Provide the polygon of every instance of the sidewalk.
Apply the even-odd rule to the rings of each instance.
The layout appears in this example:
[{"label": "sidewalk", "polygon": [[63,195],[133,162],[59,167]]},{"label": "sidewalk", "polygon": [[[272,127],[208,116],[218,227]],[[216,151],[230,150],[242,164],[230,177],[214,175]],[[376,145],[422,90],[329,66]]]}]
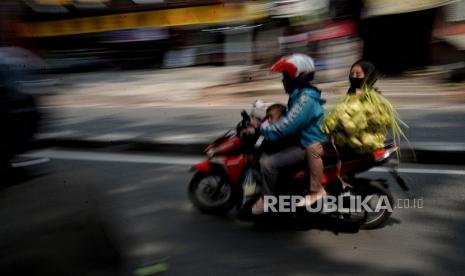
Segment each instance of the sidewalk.
[{"label": "sidewalk", "polygon": [[[273,78],[251,82],[237,83],[237,75],[243,68],[235,67],[224,70],[220,68],[198,68],[171,70],[159,72],[134,72],[111,74],[107,73],[67,76],[61,79],[62,85],[56,89],[52,95],[46,96],[41,101],[46,117],[46,125],[38,136],[43,145],[66,146],[153,150],[200,154],[204,146],[226,130],[235,126],[240,119],[240,109],[250,109],[255,99],[260,98],[267,102],[286,102],[286,96],[282,91],[280,78]],[[402,78],[379,81],[379,86],[385,96],[392,100],[404,121],[412,127],[406,132],[417,153],[427,152],[428,160],[441,161],[437,157],[443,153],[445,161],[453,161],[455,154],[465,153],[465,89],[460,86],[450,86],[436,81],[430,78]],[[332,107],[344,94],[348,83],[344,81],[319,85],[328,101],[327,109]],[[411,158],[410,152],[404,145],[405,153],[404,158]]]},{"label": "sidewalk", "polygon": [[[249,105],[258,98],[268,102],[287,102],[287,96],[283,93],[280,75],[269,75],[265,78],[249,82],[243,80],[243,72],[254,67],[246,66],[233,66],[231,67],[198,67],[164,70],[140,71],[99,72],[53,76],[59,80],[59,84],[52,89],[47,90],[48,95],[42,99],[42,106],[47,107],[129,107],[133,108],[146,107],[187,107],[240,106]],[[378,88],[399,108],[427,106],[428,107],[439,107],[465,104],[465,86],[442,83],[431,76],[424,77],[412,77],[381,79],[377,84]],[[317,84],[330,105],[339,101],[347,91],[348,83],[345,79],[330,83]]]}]

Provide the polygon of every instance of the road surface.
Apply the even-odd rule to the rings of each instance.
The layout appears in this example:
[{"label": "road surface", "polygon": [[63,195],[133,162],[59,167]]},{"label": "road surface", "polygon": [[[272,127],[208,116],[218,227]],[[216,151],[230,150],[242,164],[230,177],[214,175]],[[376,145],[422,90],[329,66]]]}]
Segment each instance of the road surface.
[{"label": "road surface", "polygon": [[[232,217],[221,218],[204,215],[193,209],[187,198],[186,187],[191,175],[188,167],[202,157],[143,155],[46,149],[31,154],[36,157],[49,157],[51,162],[17,169],[0,191],[0,247],[2,254],[0,261],[0,275],[131,275],[142,272],[138,268],[154,267],[156,272],[164,271],[163,275],[346,275],[352,274],[371,275],[460,275],[465,269],[463,258],[465,254],[465,216],[463,205],[465,198],[465,167],[433,165],[402,164],[402,175],[407,179],[415,198],[423,200],[423,208],[396,208],[392,217],[384,227],[376,230],[362,230],[355,233],[315,226],[308,229],[296,229],[288,224],[256,229],[251,223],[241,222]],[[397,199],[406,198],[386,172],[380,169],[365,174],[374,178],[387,178]]]}]

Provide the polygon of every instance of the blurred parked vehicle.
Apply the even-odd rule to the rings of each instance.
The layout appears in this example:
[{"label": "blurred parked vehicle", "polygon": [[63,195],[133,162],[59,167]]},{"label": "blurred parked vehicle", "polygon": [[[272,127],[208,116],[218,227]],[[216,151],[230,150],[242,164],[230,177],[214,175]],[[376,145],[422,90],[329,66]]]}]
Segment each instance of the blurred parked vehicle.
[{"label": "blurred parked vehicle", "polygon": [[27,150],[33,141],[35,134],[37,130],[40,116],[34,96],[20,91],[19,84],[20,76],[25,76],[28,60],[17,56],[13,57],[11,54],[15,52],[9,47],[2,47],[0,50],[0,124],[2,128],[2,133],[0,136],[0,161],[1,166],[5,166],[12,157]]}]

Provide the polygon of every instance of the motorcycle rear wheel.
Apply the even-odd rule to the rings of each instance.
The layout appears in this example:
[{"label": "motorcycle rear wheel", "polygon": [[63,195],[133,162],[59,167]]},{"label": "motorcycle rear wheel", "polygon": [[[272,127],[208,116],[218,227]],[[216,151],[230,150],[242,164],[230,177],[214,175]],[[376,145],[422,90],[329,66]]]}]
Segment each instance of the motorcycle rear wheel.
[{"label": "motorcycle rear wheel", "polygon": [[[360,227],[362,229],[374,229],[379,227],[383,225],[390,217],[392,213],[388,209],[383,209],[378,212],[372,214],[367,212],[367,216],[364,222]],[[380,182],[375,181],[371,181],[363,187],[364,192],[367,195],[386,196],[389,203],[392,208],[393,206],[394,200],[390,190],[386,187]]]}]

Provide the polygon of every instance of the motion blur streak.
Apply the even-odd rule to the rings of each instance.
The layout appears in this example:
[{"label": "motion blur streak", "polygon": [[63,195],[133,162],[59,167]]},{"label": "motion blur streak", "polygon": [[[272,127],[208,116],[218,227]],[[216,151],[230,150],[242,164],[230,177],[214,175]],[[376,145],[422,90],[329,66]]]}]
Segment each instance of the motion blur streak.
[{"label": "motion blur streak", "polygon": [[[86,0],[0,0],[0,219],[0,275],[78,276],[141,275],[374,275],[462,275],[465,268],[465,215],[463,211],[465,172],[465,0]],[[409,195],[424,200],[424,208],[394,210],[391,217],[371,217],[386,224],[368,232],[359,228],[350,229],[308,219],[276,218],[275,222],[239,222],[237,203],[244,205],[241,191],[257,192],[257,171],[239,169],[246,163],[258,167],[260,162],[236,148],[230,152],[203,150],[229,130],[232,139],[237,138],[241,110],[250,111],[253,103],[261,103],[253,115],[264,116],[271,103],[288,103],[280,74],[270,74],[270,67],[280,58],[293,52],[312,56],[316,70],[312,84],[321,90],[325,111],[330,111],[348,92],[350,67],[360,59],[371,61],[380,74],[376,87],[393,105],[408,128],[402,127],[413,149],[404,141],[400,142],[402,160],[398,173],[381,166],[355,175],[361,185],[368,184],[380,195],[386,191],[396,199],[405,199],[407,186]],[[198,198],[205,208],[215,202],[232,210],[223,217],[203,215],[196,211],[189,199]],[[203,154],[221,154],[193,173]],[[305,171],[295,177],[306,185]],[[364,216],[354,217],[358,222],[368,222]],[[228,190],[227,183],[237,181],[237,185]],[[225,175],[221,163],[230,167]],[[340,215],[343,220],[352,216]]]}]

